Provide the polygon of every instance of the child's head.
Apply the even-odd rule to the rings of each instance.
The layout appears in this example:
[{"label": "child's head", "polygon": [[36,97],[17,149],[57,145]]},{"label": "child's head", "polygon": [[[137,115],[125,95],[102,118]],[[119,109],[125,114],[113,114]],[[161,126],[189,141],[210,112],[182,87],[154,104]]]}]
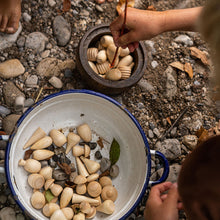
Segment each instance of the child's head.
[{"label": "child's head", "polygon": [[181,169],[178,181],[178,187],[179,193],[183,203],[186,213],[190,220],[220,220],[220,135],[211,138],[200,144],[192,153],[188,155]]}]

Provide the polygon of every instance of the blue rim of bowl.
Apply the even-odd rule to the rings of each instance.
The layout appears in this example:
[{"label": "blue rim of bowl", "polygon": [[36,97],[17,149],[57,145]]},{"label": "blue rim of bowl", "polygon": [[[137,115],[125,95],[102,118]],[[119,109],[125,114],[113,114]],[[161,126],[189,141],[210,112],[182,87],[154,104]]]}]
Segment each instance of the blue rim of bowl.
[{"label": "blue rim of bowl", "polygon": [[145,181],[145,183],[139,196],[135,203],[133,205],[131,209],[122,217],[118,220],[123,220],[130,216],[130,215],[138,205],[140,202],[146,191],[149,182],[151,167],[151,159],[149,147],[147,139],[144,132],[139,123],[133,115],[125,108],[118,102],[112,98],[101,93],[95,92],[91,90],[81,89],[83,90],[79,90],[75,89],[77,90],[67,90],[56,93],[49,95],[36,103],[32,106],[28,108],[25,112],[19,119],[12,134],[10,136],[7,146],[6,151],[5,164],[6,178],[13,197],[23,212],[30,216],[30,213],[27,212],[25,208],[19,200],[14,190],[11,179],[9,169],[9,156],[12,142],[17,130],[22,122],[25,118],[35,107],[48,100],[57,96],[73,93],[80,93],[92,95],[100,97],[105,99],[111,102],[124,111],[132,120],[133,121],[140,132],[143,140],[145,144],[147,151],[147,174]]}]

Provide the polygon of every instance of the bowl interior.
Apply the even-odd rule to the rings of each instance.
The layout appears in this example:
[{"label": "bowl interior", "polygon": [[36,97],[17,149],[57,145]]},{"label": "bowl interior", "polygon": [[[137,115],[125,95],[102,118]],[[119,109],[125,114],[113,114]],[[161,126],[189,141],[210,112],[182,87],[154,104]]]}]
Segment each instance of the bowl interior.
[{"label": "bowl interior", "polygon": [[[93,141],[97,141],[98,135],[108,142],[103,141],[105,148],[100,150],[103,156],[109,157],[109,152],[110,146],[107,142],[111,143],[114,137],[121,146],[121,152],[119,160],[117,163],[120,169],[120,173],[118,177],[113,180],[113,184],[118,191],[118,197],[115,203],[116,209],[112,216],[99,213],[94,217],[94,220],[104,219],[109,220],[121,218],[133,208],[135,203],[139,200],[148,182],[148,169],[146,151],[146,145],[141,128],[134,121],[127,112],[122,109],[115,101],[106,98],[98,93],[90,92],[69,92],[56,94],[40,103],[27,114],[21,122],[9,146],[8,153],[8,158],[6,162],[6,169],[10,186],[14,195],[21,204],[32,217],[36,219],[47,219],[41,212],[34,209],[30,203],[30,198],[32,194],[32,189],[27,183],[28,174],[23,168],[18,166],[18,162],[24,155],[23,146],[36,129],[40,127],[47,133],[54,128],[58,129],[62,128],[68,133],[69,127],[73,128],[85,122],[89,124],[93,132]],[[99,147],[91,151],[91,159],[94,159],[94,153]],[[75,163],[71,151],[67,156]]]}]

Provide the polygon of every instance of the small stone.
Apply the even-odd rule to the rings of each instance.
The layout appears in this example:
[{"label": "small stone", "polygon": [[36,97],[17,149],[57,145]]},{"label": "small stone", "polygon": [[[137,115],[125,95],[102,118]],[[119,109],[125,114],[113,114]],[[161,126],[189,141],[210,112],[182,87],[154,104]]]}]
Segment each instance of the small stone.
[{"label": "small stone", "polygon": [[64,75],[66,78],[70,78],[73,77],[73,72],[69,69],[67,69],[69,68],[65,69]]},{"label": "small stone", "polygon": [[24,36],[22,36],[18,38],[17,42],[17,46],[21,48],[22,46],[23,48],[25,44],[25,40],[26,40]]},{"label": "small stone", "polygon": [[100,164],[101,167],[100,168],[101,172],[103,172],[109,169],[111,165],[111,163],[109,159],[107,158],[102,158]]},{"label": "small stone", "polygon": [[182,43],[186,45],[187,46],[192,46],[193,44],[193,42],[189,36],[185,35],[180,35],[173,40],[178,43]]},{"label": "small stone", "polygon": [[70,177],[69,178],[72,183],[77,175],[78,176],[77,172],[71,172]]},{"label": "small stone", "polygon": [[18,215],[17,213],[16,220],[25,220],[25,218],[23,214],[19,213]]},{"label": "small stone", "polygon": [[150,128],[148,131],[148,137],[152,139],[154,136],[154,134],[152,130]]},{"label": "small stone", "polygon": [[13,194],[9,194],[8,196],[8,200],[11,205],[15,205],[16,204],[15,200],[12,195]]},{"label": "small stone", "polygon": [[155,126],[156,125],[152,122],[149,122],[149,128],[152,130],[154,130]]},{"label": "small stone", "polygon": [[21,112],[22,112],[24,107],[24,103],[25,99],[24,96],[20,95],[15,98],[14,108],[15,112],[18,112],[16,113]]},{"label": "small stone", "polygon": [[37,87],[38,81],[38,76],[36,75],[29,75],[26,80],[25,83],[26,86],[30,88],[34,88]]},{"label": "small stone", "polygon": [[151,63],[152,68],[154,69],[159,65],[157,61],[153,60]]},{"label": "small stone", "polygon": [[0,204],[5,204],[7,200],[7,196],[3,194],[1,194],[0,197]]},{"label": "small stone", "polygon": [[170,66],[165,70],[164,76],[165,74],[166,80],[166,96],[170,102],[175,95],[176,95],[177,91],[177,83],[175,77],[174,77],[176,74],[175,70]]},{"label": "small stone", "polygon": [[33,105],[34,104],[34,100],[31,98],[27,98],[29,99],[26,99],[24,103],[24,107],[29,107]]},{"label": "small stone", "polygon": [[52,0],[48,0],[48,3],[50,7],[54,7],[56,5],[56,1]]},{"label": "small stone", "polygon": [[71,170],[71,172],[75,172],[76,170],[75,164],[74,163],[70,163],[69,165]]},{"label": "small stone", "polygon": [[100,151],[96,151],[95,154],[95,158],[98,160],[102,159],[102,156]]},{"label": "small stone", "polygon": [[69,23],[63,17],[59,15],[60,16],[56,16],[53,22],[53,28],[54,34],[57,40],[57,44],[60,46],[64,46],[69,42],[71,35],[71,27]]},{"label": "small stone", "polygon": [[176,137],[177,133],[177,127],[174,127],[171,131],[170,133],[171,137]]},{"label": "small stone", "polygon": [[158,128],[154,128],[153,131],[154,134],[158,137],[160,137],[161,133],[160,135],[160,132]]},{"label": "small stone", "polygon": [[5,208],[1,209],[0,214],[0,219],[5,220],[16,220],[16,218],[15,214],[16,214],[14,210],[15,209],[13,209],[10,207],[3,207]]},{"label": "small stone", "polygon": [[10,135],[14,129],[16,124],[16,123],[20,117],[20,115],[13,114],[6,116],[3,120],[3,128],[7,135]]},{"label": "small stone", "polygon": [[55,184],[57,184],[63,187],[64,189],[65,187],[66,181],[64,180],[60,181],[55,181]]},{"label": "small stone", "polygon": [[96,8],[97,11],[102,12],[104,11],[102,7],[101,6],[96,4],[95,8]]},{"label": "small stone", "polygon": [[50,50],[46,50],[42,52],[41,55],[41,56],[43,59],[49,56],[50,54]]},{"label": "small stone", "polygon": [[11,112],[11,110],[1,105],[0,106],[0,116],[3,117],[4,117],[10,114]]},{"label": "small stone", "polygon": [[52,175],[54,179],[59,181],[66,180],[67,176],[66,173],[59,169],[55,170],[54,170]]},{"label": "small stone", "polygon": [[62,88],[63,86],[63,84],[61,80],[55,76],[51,77],[48,81],[52,86],[58,89]]},{"label": "small stone", "polygon": [[4,160],[5,158],[5,151],[4,150],[0,150],[0,160]]},{"label": "small stone", "polygon": [[0,140],[0,150],[6,150],[7,144],[7,142],[3,140]]},{"label": "small stone", "polygon": [[29,34],[26,39],[25,46],[26,48],[33,49],[36,53],[40,53],[40,52],[44,51],[46,43],[48,42],[48,39],[43,33],[39,32],[33,32]]},{"label": "small stone", "polygon": [[41,163],[41,168],[48,166],[48,161],[44,160],[39,162]]},{"label": "small stone", "polygon": [[183,137],[183,141],[182,141],[184,145],[185,145],[191,150],[192,150],[197,146],[198,142],[198,137],[194,135],[186,135]]},{"label": "small stone", "polygon": [[12,60],[8,60],[2,63],[0,63],[0,77],[5,78],[3,79],[7,79],[15,77],[20,75],[24,73],[25,71],[25,69],[21,63],[18,59],[10,59]]},{"label": "small stone", "polygon": [[22,14],[24,21],[29,22],[31,21],[31,16],[27,13],[25,12]]}]

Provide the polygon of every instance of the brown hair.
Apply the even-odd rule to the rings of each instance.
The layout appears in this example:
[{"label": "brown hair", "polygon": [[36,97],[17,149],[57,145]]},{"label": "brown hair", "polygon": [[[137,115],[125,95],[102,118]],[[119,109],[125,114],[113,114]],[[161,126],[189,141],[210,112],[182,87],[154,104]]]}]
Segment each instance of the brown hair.
[{"label": "brown hair", "polygon": [[219,220],[220,218],[220,158],[220,135],[210,138],[202,143],[188,155],[183,165],[179,175],[178,184],[179,193],[184,205],[186,213],[190,219],[195,220]]}]

